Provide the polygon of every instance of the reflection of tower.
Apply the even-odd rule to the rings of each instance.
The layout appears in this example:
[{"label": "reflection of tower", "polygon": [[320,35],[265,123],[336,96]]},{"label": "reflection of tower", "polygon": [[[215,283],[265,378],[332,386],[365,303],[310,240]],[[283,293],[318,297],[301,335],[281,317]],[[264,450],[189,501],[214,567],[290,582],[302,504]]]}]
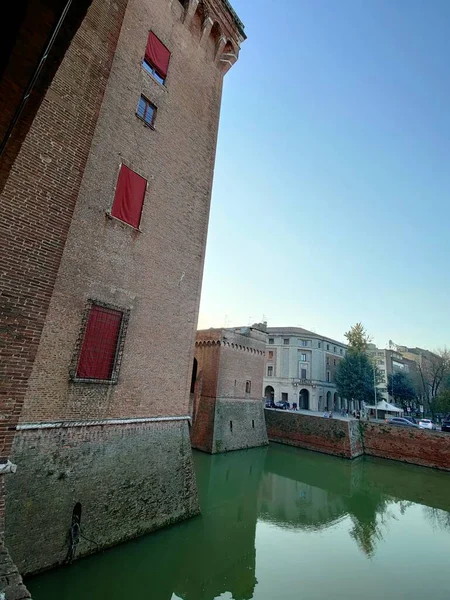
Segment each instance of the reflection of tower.
[{"label": "reflection of tower", "polygon": [[195,530],[186,541],[185,548],[178,558],[176,566],[177,571],[175,593],[184,600],[212,600],[225,592],[229,592],[234,600],[251,600],[256,583],[255,572],[255,538],[257,515],[257,496],[265,459],[267,447],[229,454],[210,457],[200,454],[195,455],[196,468],[202,513],[202,527]]}]

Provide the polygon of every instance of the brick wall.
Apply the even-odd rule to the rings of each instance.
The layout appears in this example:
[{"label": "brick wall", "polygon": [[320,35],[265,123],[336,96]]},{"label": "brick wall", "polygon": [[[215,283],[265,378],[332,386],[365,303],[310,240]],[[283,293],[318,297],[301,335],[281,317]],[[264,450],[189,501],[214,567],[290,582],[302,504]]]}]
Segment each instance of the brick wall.
[{"label": "brick wall", "polygon": [[265,415],[269,440],[308,449],[349,458],[354,458],[363,454],[450,471],[450,434],[410,428],[401,428],[386,424],[352,420],[330,419],[267,409]]},{"label": "brick wall", "polygon": [[[228,398],[244,398],[261,401],[263,394],[264,356],[265,343],[257,340],[250,339],[245,336],[234,336],[231,340],[227,341],[226,345],[222,345],[220,357],[220,376],[217,393],[219,397]],[[249,394],[246,393],[246,383],[248,380],[251,384],[251,389]]]},{"label": "brick wall", "polygon": [[269,440],[303,448],[349,458],[353,457],[349,434],[349,424],[346,420],[331,419],[300,414],[296,414],[266,408],[265,415]]},{"label": "brick wall", "polygon": [[93,4],[70,46],[17,157],[1,197],[2,210],[0,216],[0,249],[2,261],[0,318],[3,326],[0,359],[3,373],[2,392],[2,420],[0,424],[0,455],[5,458],[9,453],[13,432],[5,433],[18,421],[60,263],[79,190],[125,9],[126,0],[118,0],[114,10],[110,10],[99,0]]},{"label": "brick wall", "polygon": [[[129,0],[83,180],[28,388],[21,418],[23,422],[64,419],[134,416],[181,415],[188,413],[189,392],[208,219],[223,74],[218,63],[208,51],[211,40],[207,37],[202,45],[199,35],[182,20],[182,7],[180,2]],[[79,335],[85,303],[90,298],[131,310],[118,384],[114,386],[71,384],[67,375]],[[139,231],[106,216],[112,205],[119,166],[122,161],[149,181]],[[141,66],[150,28],[172,52],[165,86],[158,84]],[[155,130],[148,128],[135,115],[141,93],[157,106]]]},{"label": "brick wall", "polygon": [[[0,58],[0,141],[7,137],[8,130],[30,82],[39,64],[50,38],[66,4],[64,0],[26,0],[13,3],[0,24],[0,33],[2,41],[2,54]],[[6,147],[0,157],[0,192],[2,191],[13,163],[27,134],[46,91],[73,37],[85,16],[91,0],[80,0],[71,4],[68,11],[27,100],[21,111],[19,119],[10,133]]]},{"label": "brick wall", "polygon": [[369,423],[361,422],[363,452],[368,455],[391,459],[450,471],[450,437],[447,433],[433,432],[411,428],[401,428],[385,424]]},{"label": "brick wall", "polygon": [[[212,453],[228,451],[264,445],[268,443],[265,425],[262,398],[262,388],[266,334],[255,329],[243,328],[245,333],[235,329],[211,329],[197,332],[195,354],[198,364],[198,380],[191,438],[193,447]],[[250,391],[246,392],[246,383],[250,382]]]},{"label": "brick wall", "polygon": [[[224,3],[209,1],[209,16],[217,21],[213,29],[201,10],[193,20],[202,27],[189,25],[197,2],[184,7],[177,0],[128,0],[110,4],[94,0],[44,99],[4,189],[1,222],[6,231],[3,321],[7,322],[6,367],[10,384],[5,394],[10,419],[3,425],[12,427],[16,424],[132,417],[181,416],[188,414],[195,331],[198,313],[223,77],[226,66],[220,60],[222,51],[242,38]],[[127,444],[129,426],[29,430],[19,429],[11,455],[19,471],[6,482],[6,538],[13,557],[26,573],[60,562],[67,552],[67,528],[74,502],[86,504],[90,518],[84,522],[99,546],[80,546],[80,555],[193,514],[198,509],[190,452],[186,451],[186,421],[182,428],[150,424]],[[89,299],[115,305],[130,312],[118,384],[75,383],[69,379]],[[121,162],[145,177],[148,182],[139,232],[109,216]],[[171,51],[168,75],[163,87],[141,67],[150,28]],[[141,93],[158,107],[153,130],[135,116]],[[50,537],[45,551],[39,552],[43,532]],[[139,491],[140,506],[126,513]],[[119,517],[124,525],[113,530]]]}]

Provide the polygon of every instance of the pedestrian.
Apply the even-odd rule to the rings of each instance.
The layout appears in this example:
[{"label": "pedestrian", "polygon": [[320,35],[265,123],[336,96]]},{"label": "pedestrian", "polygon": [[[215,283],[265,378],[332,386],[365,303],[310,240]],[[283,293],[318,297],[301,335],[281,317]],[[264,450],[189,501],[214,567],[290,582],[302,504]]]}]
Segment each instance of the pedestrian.
[{"label": "pedestrian", "polygon": [[330,411],[328,416],[329,418],[333,418],[333,413],[334,412]]}]

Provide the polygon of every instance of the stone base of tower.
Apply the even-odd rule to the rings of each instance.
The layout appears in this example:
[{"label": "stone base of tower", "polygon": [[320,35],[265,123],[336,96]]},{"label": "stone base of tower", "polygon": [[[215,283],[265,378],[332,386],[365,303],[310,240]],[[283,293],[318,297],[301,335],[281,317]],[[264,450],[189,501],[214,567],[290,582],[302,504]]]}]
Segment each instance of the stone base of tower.
[{"label": "stone base of tower", "polygon": [[[22,574],[30,574],[103,549],[197,514],[199,508],[187,420],[28,429],[17,432],[13,447],[13,460],[18,466],[17,473],[6,481],[5,541],[15,563]],[[74,518],[80,520],[79,536],[73,526]]]},{"label": "stone base of tower", "polygon": [[221,398],[213,399],[201,398],[197,415],[192,430],[192,447],[214,454],[224,452],[268,445],[268,439],[262,402],[253,400]]}]

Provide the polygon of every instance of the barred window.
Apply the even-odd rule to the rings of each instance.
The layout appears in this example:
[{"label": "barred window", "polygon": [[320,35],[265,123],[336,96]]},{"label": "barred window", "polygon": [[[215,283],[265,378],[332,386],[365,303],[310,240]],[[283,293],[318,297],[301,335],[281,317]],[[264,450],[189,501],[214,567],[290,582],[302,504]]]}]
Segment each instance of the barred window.
[{"label": "barred window", "polygon": [[93,303],[90,308],[82,337],[76,369],[75,378],[81,380],[104,381],[117,381],[117,359],[119,346],[124,336],[125,312],[98,304]]}]

